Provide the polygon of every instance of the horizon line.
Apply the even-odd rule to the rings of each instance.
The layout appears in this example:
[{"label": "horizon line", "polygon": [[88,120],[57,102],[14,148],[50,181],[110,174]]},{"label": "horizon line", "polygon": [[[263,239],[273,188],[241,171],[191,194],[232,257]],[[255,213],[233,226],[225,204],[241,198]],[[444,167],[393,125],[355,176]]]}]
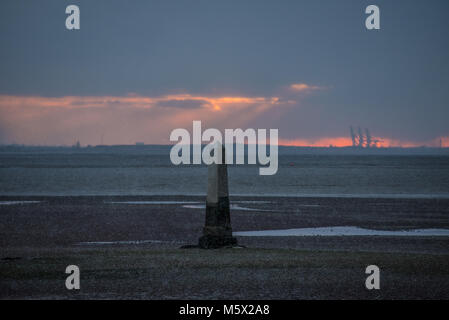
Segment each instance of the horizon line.
[{"label": "horizon line", "polygon": [[[101,147],[134,147],[163,146],[171,147],[177,144],[162,144],[152,143],[148,144],[144,143],[140,144],[137,143],[133,144],[107,144],[89,145],[91,144],[83,145],[60,145],[28,144],[23,144],[13,143],[11,144],[0,144],[0,148],[9,147],[20,147],[27,148],[25,147],[50,148],[60,148],[83,149]],[[449,146],[429,146],[425,145],[417,146],[379,146],[365,147],[346,145],[348,146],[332,146],[334,145],[326,146],[298,145],[278,144],[278,147],[293,148],[302,148],[325,149],[342,149],[365,150],[397,149],[436,149],[440,150],[445,149],[449,149]],[[208,143],[202,143],[201,146],[208,145]],[[251,145],[253,144],[245,143],[245,145]],[[270,146],[270,143],[266,143],[267,146]],[[234,143],[234,145],[239,145],[241,144]],[[193,143],[189,145],[198,145]]]}]

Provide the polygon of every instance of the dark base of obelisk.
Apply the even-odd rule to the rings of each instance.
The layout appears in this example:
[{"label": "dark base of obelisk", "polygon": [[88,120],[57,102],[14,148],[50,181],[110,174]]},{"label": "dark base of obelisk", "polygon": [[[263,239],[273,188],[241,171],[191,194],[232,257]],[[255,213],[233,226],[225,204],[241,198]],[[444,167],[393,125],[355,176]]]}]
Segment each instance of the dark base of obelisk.
[{"label": "dark base of obelisk", "polygon": [[237,241],[236,237],[228,236],[204,235],[199,238],[198,248],[209,249],[214,249],[233,246],[237,246]]}]

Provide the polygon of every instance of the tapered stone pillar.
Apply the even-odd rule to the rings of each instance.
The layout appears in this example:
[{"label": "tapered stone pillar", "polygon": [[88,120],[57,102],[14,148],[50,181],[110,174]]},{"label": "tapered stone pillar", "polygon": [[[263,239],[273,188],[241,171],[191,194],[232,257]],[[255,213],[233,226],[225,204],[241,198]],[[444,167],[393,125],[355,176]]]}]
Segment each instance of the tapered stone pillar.
[{"label": "tapered stone pillar", "polygon": [[228,187],[227,166],[225,162],[225,150],[223,145],[222,148],[222,164],[211,164],[208,168],[208,187],[206,203],[206,214],[205,225],[203,229],[203,235],[199,239],[199,247],[204,248],[217,248],[237,245],[237,239],[232,236],[232,232],[230,216],[230,209]]}]

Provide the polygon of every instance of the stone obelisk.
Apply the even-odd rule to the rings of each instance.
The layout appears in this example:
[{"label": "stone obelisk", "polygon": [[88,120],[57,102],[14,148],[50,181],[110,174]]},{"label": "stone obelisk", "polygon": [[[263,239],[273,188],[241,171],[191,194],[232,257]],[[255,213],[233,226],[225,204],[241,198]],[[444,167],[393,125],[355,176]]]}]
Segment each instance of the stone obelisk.
[{"label": "stone obelisk", "polygon": [[230,217],[230,209],[228,187],[227,166],[225,160],[225,150],[224,146],[220,145],[222,152],[222,160],[221,164],[216,164],[214,163],[208,166],[208,186],[206,204],[206,214],[205,225],[203,229],[203,235],[199,239],[199,247],[204,248],[217,248],[237,245],[237,239],[232,236],[232,231]]}]

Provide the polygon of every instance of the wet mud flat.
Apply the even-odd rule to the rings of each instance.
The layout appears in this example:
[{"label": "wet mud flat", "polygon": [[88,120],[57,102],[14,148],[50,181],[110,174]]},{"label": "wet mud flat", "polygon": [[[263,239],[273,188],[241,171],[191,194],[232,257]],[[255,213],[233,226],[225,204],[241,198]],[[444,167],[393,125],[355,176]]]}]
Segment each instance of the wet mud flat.
[{"label": "wet mud flat", "polygon": [[[239,243],[247,248],[221,249],[216,250],[178,249],[183,245],[197,243],[204,223],[204,197],[181,196],[111,197],[0,197],[0,297],[4,299],[14,298],[49,299],[57,298],[108,299],[132,298],[137,299],[232,299],[328,299],[403,299],[449,299],[449,237],[386,237],[382,236],[302,237],[238,237]],[[343,198],[231,197],[231,218],[234,231],[266,230],[342,226],[353,226],[378,230],[399,230],[437,228],[449,228],[449,199]],[[81,290],[68,291],[65,287],[65,267],[70,264],[79,265],[81,272]],[[381,271],[381,290],[370,290],[365,289],[365,267],[372,264],[378,265]]]}]

